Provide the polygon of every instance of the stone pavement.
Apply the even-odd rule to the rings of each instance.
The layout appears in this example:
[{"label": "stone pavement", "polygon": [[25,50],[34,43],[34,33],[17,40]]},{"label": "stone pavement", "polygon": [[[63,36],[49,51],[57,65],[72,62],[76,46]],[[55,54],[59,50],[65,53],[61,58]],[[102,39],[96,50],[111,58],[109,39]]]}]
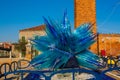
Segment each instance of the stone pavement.
[{"label": "stone pavement", "polygon": [[30,60],[26,58],[0,58],[0,65],[4,63],[10,63],[14,61],[17,61],[21,59]]},{"label": "stone pavement", "polygon": [[120,71],[116,70],[114,70],[112,71],[108,72],[105,74],[117,80],[120,80]]}]

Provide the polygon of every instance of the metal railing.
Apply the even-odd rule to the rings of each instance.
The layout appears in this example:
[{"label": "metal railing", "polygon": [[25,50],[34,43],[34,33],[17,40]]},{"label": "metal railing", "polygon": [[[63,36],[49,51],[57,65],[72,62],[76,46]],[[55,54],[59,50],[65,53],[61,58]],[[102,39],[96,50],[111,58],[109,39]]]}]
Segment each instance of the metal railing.
[{"label": "metal railing", "polygon": [[[101,80],[106,77],[105,73],[109,71],[116,70],[120,70],[120,67],[110,68],[106,70],[100,72],[98,71],[90,70],[83,68],[79,68],[75,69],[77,68],[71,69],[73,68],[66,69],[50,70],[35,70],[31,68],[30,67],[30,62],[27,60],[21,59],[23,60],[19,60],[17,63],[17,61],[13,61],[11,64],[7,63],[5,63],[1,65],[0,66],[0,79],[9,80],[15,79],[18,80],[51,80],[53,76],[60,74],[62,75],[63,74],[67,74],[67,73],[71,74],[71,80],[77,80],[76,78],[76,74],[85,73],[94,75],[94,79],[92,80]],[[26,62],[28,63],[24,65],[23,63]],[[10,76],[11,75],[13,76]]]}]

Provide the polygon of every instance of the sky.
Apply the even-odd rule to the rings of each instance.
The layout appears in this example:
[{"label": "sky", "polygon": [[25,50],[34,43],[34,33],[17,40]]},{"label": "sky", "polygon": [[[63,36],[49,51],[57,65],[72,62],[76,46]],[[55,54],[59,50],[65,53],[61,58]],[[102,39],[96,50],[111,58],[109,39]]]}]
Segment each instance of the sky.
[{"label": "sky", "polygon": [[98,32],[103,33],[120,33],[120,0],[96,0],[96,12],[97,26]]},{"label": "sky", "polygon": [[[74,0],[0,0],[0,42],[17,42],[19,37],[19,30],[36,26],[43,24],[44,24],[44,22],[42,16],[54,18],[52,19],[59,21],[61,20],[65,9],[67,8],[68,16],[69,19],[72,25],[74,26]],[[97,26],[98,32],[103,33],[119,33],[120,31],[120,1],[118,0],[96,0],[96,12]]]}]

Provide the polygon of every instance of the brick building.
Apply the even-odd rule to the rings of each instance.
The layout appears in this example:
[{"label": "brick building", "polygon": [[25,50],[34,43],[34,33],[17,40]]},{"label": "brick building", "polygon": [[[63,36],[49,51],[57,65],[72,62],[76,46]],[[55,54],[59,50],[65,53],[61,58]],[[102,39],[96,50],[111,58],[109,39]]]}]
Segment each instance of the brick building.
[{"label": "brick building", "polygon": [[120,34],[99,34],[97,42],[98,42],[98,46],[97,46],[100,54],[103,49],[104,51],[105,49],[106,55],[111,55],[116,56],[120,55]]},{"label": "brick building", "polygon": [[75,24],[74,22],[75,27],[77,27],[82,24],[85,23],[89,22],[95,25],[93,27],[93,32],[96,33],[97,32],[96,27],[96,7],[95,0],[74,0],[74,6],[75,4],[74,9],[74,18],[75,22],[74,20]]},{"label": "brick building", "polygon": [[[92,23],[93,25],[94,23],[93,27],[93,31],[96,35],[97,34],[97,30],[96,15],[96,0],[74,0],[74,18],[75,22],[74,20],[75,24],[74,22],[75,27],[77,27],[82,24],[88,22]],[[104,33],[106,34],[98,34],[96,43],[93,44],[90,48],[90,50],[99,55],[101,55],[101,51],[105,50],[104,51],[106,55],[113,55],[115,56],[120,55],[120,34],[110,34]],[[26,41],[27,40],[37,34],[38,35],[44,35],[45,33],[43,32],[44,26],[45,25],[40,25],[42,26],[39,26],[31,28],[20,30],[19,35],[19,39],[23,38],[24,36]]]},{"label": "brick building", "polygon": [[93,29],[93,31],[95,34],[98,34],[97,39],[96,43],[93,44],[90,48],[93,52],[99,55],[101,55],[101,53],[104,49],[106,55],[113,55],[115,56],[120,55],[120,34],[106,34],[108,33],[103,34],[99,34],[97,33],[97,29],[96,16],[96,0],[74,0],[74,6],[75,4],[74,10],[75,10],[74,12],[75,16],[74,14],[75,18],[74,16],[75,24],[74,22],[75,27],[77,27],[81,24],[84,23],[89,22],[93,24],[94,24]]}]

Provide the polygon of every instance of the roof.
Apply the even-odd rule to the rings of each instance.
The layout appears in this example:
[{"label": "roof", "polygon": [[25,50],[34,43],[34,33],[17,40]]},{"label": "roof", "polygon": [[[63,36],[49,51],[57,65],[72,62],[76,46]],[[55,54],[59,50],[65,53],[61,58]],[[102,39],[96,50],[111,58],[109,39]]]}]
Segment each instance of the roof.
[{"label": "roof", "polygon": [[22,31],[40,31],[45,29],[45,25],[41,25],[37,26],[30,28],[19,30]]},{"label": "roof", "polygon": [[7,42],[3,42],[0,46],[0,50],[4,50],[9,51],[11,50],[11,46],[13,46],[11,44]]},{"label": "roof", "polygon": [[120,37],[120,34],[118,33],[107,33],[109,34],[105,33],[100,33],[99,36],[110,37]]}]

